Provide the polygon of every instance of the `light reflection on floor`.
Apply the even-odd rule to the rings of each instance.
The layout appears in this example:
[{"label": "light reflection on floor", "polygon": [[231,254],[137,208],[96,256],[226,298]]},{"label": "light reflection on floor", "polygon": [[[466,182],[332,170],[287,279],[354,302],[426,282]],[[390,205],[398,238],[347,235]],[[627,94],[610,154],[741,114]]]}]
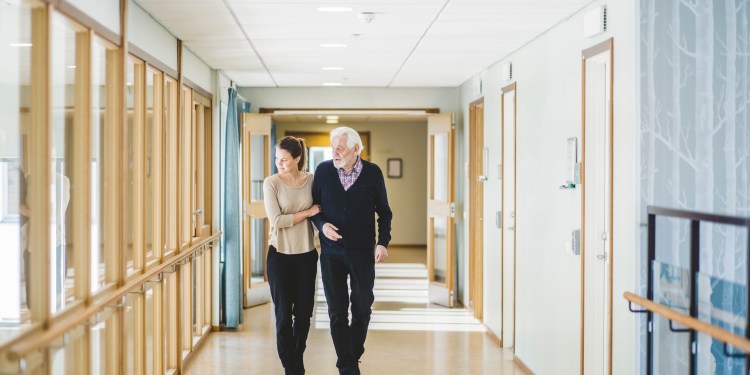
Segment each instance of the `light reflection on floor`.
[{"label": "light reflection on floor", "polygon": [[[473,317],[471,312],[463,308],[447,308],[429,303],[428,292],[427,270],[425,265],[416,263],[387,263],[376,265],[376,278],[374,290],[375,299],[369,330],[422,331],[469,332],[486,332],[486,327]],[[315,317],[315,329],[328,329],[330,320],[327,313],[327,306],[319,271]]]}]

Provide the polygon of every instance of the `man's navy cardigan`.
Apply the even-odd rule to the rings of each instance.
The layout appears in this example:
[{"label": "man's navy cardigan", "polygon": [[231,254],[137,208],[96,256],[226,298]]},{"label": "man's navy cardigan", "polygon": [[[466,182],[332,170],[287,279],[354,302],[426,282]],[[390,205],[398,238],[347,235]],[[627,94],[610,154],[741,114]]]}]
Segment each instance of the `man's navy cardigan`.
[{"label": "man's navy cardigan", "polygon": [[[392,213],[388,203],[384,179],[382,172],[376,164],[362,160],[362,171],[352,186],[348,190],[344,190],[339,177],[337,168],[333,165],[332,159],[321,163],[316,170],[312,189],[313,203],[321,205],[321,212],[312,218],[313,222],[320,232],[320,240],[323,254],[343,255],[352,252],[366,251],[373,252],[375,245],[375,212],[378,216],[378,237],[377,244],[387,247],[390,241]],[[337,241],[330,241],[323,233],[322,228],[325,223],[332,223],[337,229],[342,238]]]}]

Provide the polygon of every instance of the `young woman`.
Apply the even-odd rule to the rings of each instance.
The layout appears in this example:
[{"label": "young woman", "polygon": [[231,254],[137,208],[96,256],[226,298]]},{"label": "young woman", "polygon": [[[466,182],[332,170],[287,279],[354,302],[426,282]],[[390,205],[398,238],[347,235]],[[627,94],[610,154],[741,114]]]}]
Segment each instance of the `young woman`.
[{"label": "young woman", "polygon": [[275,147],[275,163],[279,173],[265,178],[263,186],[265,207],[270,223],[269,249],[267,261],[267,266],[271,295],[275,306],[277,347],[278,353],[286,374],[305,374],[303,355],[309,330],[314,304],[318,254],[314,246],[313,237],[313,227],[308,219],[320,212],[320,207],[313,204],[311,191],[313,182],[313,173],[306,173],[306,148],[304,140],[288,136],[281,139]]}]

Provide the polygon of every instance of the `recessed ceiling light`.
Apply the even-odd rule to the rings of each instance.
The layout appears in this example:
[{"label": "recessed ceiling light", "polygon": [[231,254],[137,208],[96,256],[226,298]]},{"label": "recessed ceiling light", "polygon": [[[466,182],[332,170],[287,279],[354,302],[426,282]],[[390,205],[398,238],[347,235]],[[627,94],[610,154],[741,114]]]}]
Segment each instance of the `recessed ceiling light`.
[{"label": "recessed ceiling light", "polygon": [[349,12],[353,11],[353,9],[349,7],[329,6],[325,6],[327,7],[320,7],[319,6],[318,11],[325,12]]},{"label": "recessed ceiling light", "polygon": [[74,69],[77,67],[74,65],[68,65],[67,68],[70,69]]},{"label": "recessed ceiling light", "polygon": [[327,122],[325,123],[330,124],[337,124],[339,122],[338,119],[329,119],[325,121]]},{"label": "recessed ceiling light", "polygon": [[126,82],[127,87],[128,86],[132,86],[132,82]]},{"label": "recessed ceiling light", "polygon": [[321,47],[332,48],[343,48],[348,46],[346,44],[334,43],[326,43],[324,44],[320,44]]},{"label": "recessed ceiling light", "polygon": [[10,43],[9,46],[12,47],[30,47],[33,45],[30,43]]},{"label": "recessed ceiling light", "polygon": [[344,69],[343,67],[328,66],[330,67],[322,67],[322,70],[331,71],[345,70]]},{"label": "recessed ceiling light", "polygon": [[327,83],[323,83],[323,86],[340,86],[343,84],[339,82],[329,82]]},{"label": "recessed ceiling light", "polygon": [[329,120],[338,120],[339,118],[339,116],[333,115],[329,116],[326,116],[326,119]]}]

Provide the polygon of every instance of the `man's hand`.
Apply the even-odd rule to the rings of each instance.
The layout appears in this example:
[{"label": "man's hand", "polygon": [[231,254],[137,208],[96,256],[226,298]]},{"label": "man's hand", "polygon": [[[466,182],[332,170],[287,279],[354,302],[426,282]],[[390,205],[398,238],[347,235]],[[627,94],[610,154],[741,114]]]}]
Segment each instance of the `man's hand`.
[{"label": "man's hand", "polygon": [[323,234],[330,240],[335,242],[337,240],[342,238],[342,236],[338,234],[338,228],[333,225],[329,223],[325,223],[322,228],[323,228]]},{"label": "man's hand", "polygon": [[388,253],[387,248],[381,245],[377,245],[375,251],[375,261],[376,263],[385,262],[388,257]]}]

